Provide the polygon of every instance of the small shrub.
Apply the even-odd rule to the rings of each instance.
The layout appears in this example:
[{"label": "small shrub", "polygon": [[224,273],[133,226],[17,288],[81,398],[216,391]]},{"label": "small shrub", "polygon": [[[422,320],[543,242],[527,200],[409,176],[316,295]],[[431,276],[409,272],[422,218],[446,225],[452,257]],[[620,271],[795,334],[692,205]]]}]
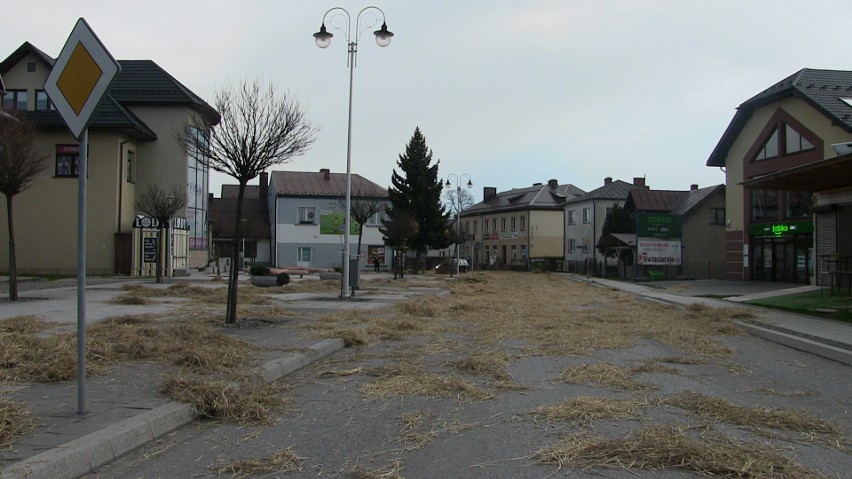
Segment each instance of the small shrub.
[{"label": "small shrub", "polygon": [[284,272],[277,274],[277,285],[281,286],[286,285],[290,283],[290,277],[288,273]]},{"label": "small shrub", "polygon": [[263,276],[271,274],[269,267],[261,265],[255,265],[250,268],[250,274],[253,276]]}]

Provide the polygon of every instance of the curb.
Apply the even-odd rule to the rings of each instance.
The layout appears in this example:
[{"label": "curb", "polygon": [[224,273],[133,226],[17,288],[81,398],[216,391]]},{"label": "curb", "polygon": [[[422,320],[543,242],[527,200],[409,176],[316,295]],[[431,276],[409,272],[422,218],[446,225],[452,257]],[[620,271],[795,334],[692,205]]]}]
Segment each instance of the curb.
[{"label": "curb", "polygon": [[[196,420],[199,416],[190,404],[172,401],[149,411],[69,442],[58,447],[16,463],[0,470],[0,479],[72,479],[85,475],[125,454]],[[338,338],[325,340],[310,346],[306,352],[270,361],[260,366],[261,374],[265,381],[273,382],[344,348],[344,341]]]},{"label": "curb", "polygon": [[852,352],[844,349],[796,335],[760,326],[755,324],[738,321],[733,321],[736,325],[752,335],[795,349],[839,362],[848,365],[852,365]]}]

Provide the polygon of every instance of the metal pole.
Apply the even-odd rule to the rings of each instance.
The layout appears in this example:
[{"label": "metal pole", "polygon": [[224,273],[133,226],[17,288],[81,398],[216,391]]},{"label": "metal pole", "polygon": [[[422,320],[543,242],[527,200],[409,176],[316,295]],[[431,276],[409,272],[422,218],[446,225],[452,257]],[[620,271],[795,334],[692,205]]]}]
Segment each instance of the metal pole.
[{"label": "metal pole", "polygon": [[458,202],[457,211],[457,233],[456,256],[456,275],[458,276],[460,273],[460,246],[458,242],[460,241],[460,208],[461,210],[460,186],[457,186],[457,204]]},{"label": "metal pole", "polygon": [[357,41],[349,42],[349,67],[350,71],[349,86],[349,108],[348,117],[347,150],[346,179],[344,222],[344,246],[343,283],[341,294],[341,299],[346,299],[349,295],[350,243],[350,222],[351,200],[351,158],[352,136],[352,119],[353,89],[354,71],[357,48]]},{"label": "metal pole", "polygon": [[87,181],[88,133],[88,127],[83,131],[80,143],[80,154],[78,158],[78,219],[77,286],[78,313],[77,318],[77,356],[78,414],[86,414],[86,333],[85,329],[86,321],[85,307],[86,297],[85,289],[86,283],[86,225]]}]

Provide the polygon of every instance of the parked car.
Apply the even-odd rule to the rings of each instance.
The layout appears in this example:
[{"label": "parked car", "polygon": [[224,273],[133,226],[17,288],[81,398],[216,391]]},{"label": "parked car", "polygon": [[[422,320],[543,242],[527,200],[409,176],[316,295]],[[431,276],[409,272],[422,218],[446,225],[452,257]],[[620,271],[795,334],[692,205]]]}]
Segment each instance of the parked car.
[{"label": "parked car", "polygon": [[[435,267],[437,273],[445,274],[456,273],[456,258],[446,258],[440,263]],[[459,273],[467,272],[470,270],[469,263],[466,259],[462,258],[463,259],[458,260],[458,269]]]}]

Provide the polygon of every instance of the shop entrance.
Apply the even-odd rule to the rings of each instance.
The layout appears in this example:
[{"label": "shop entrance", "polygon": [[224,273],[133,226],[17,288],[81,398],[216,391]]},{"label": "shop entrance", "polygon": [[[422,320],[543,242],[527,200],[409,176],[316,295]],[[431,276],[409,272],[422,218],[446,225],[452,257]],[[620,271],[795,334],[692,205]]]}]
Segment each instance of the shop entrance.
[{"label": "shop entrance", "polygon": [[813,267],[812,262],[812,235],[808,234],[801,235],[752,237],[752,279],[767,281],[790,282],[803,283],[807,284]]}]

